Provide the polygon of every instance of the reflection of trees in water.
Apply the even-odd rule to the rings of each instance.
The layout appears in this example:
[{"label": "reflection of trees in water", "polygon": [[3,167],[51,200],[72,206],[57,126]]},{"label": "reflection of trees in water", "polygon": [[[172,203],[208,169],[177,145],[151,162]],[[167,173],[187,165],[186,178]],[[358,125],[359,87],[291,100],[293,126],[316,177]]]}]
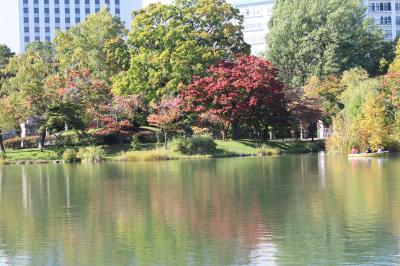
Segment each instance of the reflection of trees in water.
[{"label": "reflection of trees in water", "polygon": [[269,158],[254,158],[126,164],[77,165],[69,166],[33,166],[0,168],[0,243],[5,243],[4,253],[12,259],[22,255],[33,256],[38,265],[44,262],[40,260],[49,256],[54,261],[61,259],[64,264],[133,264],[188,264],[194,261],[200,264],[216,264],[249,263],[275,257],[278,263],[296,262],[351,261],[361,263],[369,260],[347,256],[349,251],[362,254],[372,251],[377,245],[382,250],[390,245],[391,237],[387,236],[385,241],[377,242],[381,234],[398,233],[397,194],[399,183],[393,176],[400,167],[399,162],[389,162],[352,165],[349,161],[327,157],[322,162],[312,155]]}]

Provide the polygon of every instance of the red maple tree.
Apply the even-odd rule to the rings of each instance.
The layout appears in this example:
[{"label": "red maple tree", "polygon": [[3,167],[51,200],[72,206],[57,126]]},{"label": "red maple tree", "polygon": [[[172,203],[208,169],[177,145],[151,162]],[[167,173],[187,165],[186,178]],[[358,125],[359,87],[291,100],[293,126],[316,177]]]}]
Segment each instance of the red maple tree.
[{"label": "red maple tree", "polygon": [[232,139],[237,138],[237,128],[239,124],[251,120],[258,120],[265,124],[270,123],[278,116],[286,114],[286,104],[284,92],[284,84],[277,79],[277,70],[269,61],[250,55],[242,55],[237,57],[234,62],[223,61],[208,69],[208,76],[204,77],[196,77],[192,83],[185,89],[181,93],[181,97],[185,103],[185,110],[198,113],[203,113],[207,112],[218,117],[221,121],[225,121],[225,125],[222,130],[222,135],[225,141],[229,127],[232,127]]},{"label": "red maple tree", "polygon": [[167,133],[178,128],[180,119],[182,116],[182,109],[181,111],[182,101],[180,97],[176,97],[174,98],[165,98],[161,100],[158,104],[156,109],[157,109],[155,114],[150,114],[147,118],[148,123],[157,127],[161,129],[161,130],[164,135],[164,144],[165,150],[167,147]]}]

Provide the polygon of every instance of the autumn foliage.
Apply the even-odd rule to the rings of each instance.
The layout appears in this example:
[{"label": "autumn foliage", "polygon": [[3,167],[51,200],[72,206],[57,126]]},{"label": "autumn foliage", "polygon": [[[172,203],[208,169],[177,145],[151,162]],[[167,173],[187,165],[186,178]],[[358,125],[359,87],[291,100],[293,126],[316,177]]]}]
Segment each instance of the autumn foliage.
[{"label": "autumn foliage", "polygon": [[163,131],[164,135],[165,149],[167,145],[167,132],[179,128],[179,121],[182,117],[182,99],[178,97],[174,98],[164,98],[157,104],[156,108],[155,113],[149,115],[147,118],[148,123],[155,126],[159,127]]},{"label": "autumn foliage", "polygon": [[185,110],[200,114],[208,112],[211,115],[217,116],[220,121],[226,121],[223,130],[223,137],[226,137],[229,126],[235,127],[242,123],[256,119],[266,124],[272,122],[272,118],[280,114],[285,114],[286,111],[285,106],[284,85],[277,78],[277,70],[269,61],[249,55],[238,56],[234,62],[223,61],[209,69],[207,77],[197,77],[186,89],[181,92],[181,96],[185,103]]}]

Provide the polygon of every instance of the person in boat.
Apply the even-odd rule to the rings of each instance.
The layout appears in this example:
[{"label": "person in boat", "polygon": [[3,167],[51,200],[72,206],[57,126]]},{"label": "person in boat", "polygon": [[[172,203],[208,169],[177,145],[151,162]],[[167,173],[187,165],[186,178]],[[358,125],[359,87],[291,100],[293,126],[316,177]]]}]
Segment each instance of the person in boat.
[{"label": "person in boat", "polygon": [[357,150],[355,147],[354,148],[353,146],[351,153],[354,154],[359,154],[358,148]]},{"label": "person in boat", "polygon": [[372,148],[370,147],[368,147],[366,153],[372,153]]}]

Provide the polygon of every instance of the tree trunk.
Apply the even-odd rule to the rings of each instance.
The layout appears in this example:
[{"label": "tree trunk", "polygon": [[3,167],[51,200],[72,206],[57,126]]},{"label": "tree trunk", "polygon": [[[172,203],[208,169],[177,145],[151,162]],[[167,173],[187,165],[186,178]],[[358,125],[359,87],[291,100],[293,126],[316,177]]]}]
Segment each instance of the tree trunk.
[{"label": "tree trunk", "polygon": [[232,140],[235,140],[239,139],[239,126],[237,122],[233,122],[232,125]]},{"label": "tree trunk", "polygon": [[5,150],[3,142],[3,137],[1,129],[0,131],[0,151],[1,153],[5,153]]},{"label": "tree trunk", "polygon": [[223,141],[226,142],[227,140],[227,133],[228,129],[224,127],[223,128],[221,131],[221,136]]},{"label": "tree trunk", "polygon": [[168,139],[167,136],[167,131],[163,130],[164,132],[164,149],[167,150]]},{"label": "tree trunk", "polygon": [[264,141],[267,141],[269,138],[268,125],[266,126],[265,127],[262,133],[262,137]]},{"label": "tree trunk", "polygon": [[40,134],[40,137],[38,143],[38,147],[40,150],[42,152],[45,146],[46,131],[42,131]]}]

